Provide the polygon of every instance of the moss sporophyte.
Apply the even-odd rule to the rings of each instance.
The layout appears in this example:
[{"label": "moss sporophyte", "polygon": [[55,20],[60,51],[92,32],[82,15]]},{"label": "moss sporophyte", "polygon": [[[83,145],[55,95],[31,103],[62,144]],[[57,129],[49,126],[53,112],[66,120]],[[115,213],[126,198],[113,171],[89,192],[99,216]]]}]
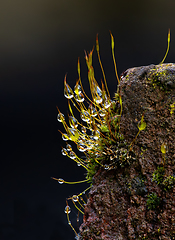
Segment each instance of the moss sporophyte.
[{"label": "moss sporophyte", "polygon": [[[61,178],[51,178],[61,183],[74,184],[86,182],[90,183],[90,186],[81,193],[73,196],[67,199],[72,201],[78,212],[84,214],[84,207],[86,203],[84,199],[83,194],[91,188],[92,183],[92,179],[96,172],[101,168],[107,171],[128,166],[136,159],[136,157],[132,149],[135,142],[140,132],[146,129],[146,123],[144,119],[144,113],[140,117],[140,121],[138,124],[138,132],[137,134],[131,143],[127,143],[120,130],[120,123],[123,109],[122,102],[122,98],[118,87],[114,99],[112,100],[108,89],[105,75],[100,56],[99,49],[98,34],[96,40],[96,47],[99,63],[102,71],[103,79],[100,86],[95,78],[94,69],[92,63],[92,58],[94,49],[88,53],[85,50],[85,58],[88,70],[88,78],[90,87],[91,97],[87,96],[83,87],[80,72],[80,63],[79,58],[77,67],[78,73],[78,79],[73,89],[67,84],[67,75],[64,79],[64,95],[68,100],[68,106],[69,110],[68,119],[68,124],[65,120],[64,114],[60,112],[59,108],[57,108],[58,111],[57,120],[63,124],[65,132],[58,131],[62,134],[62,138],[65,143],[65,147],[63,147],[61,151],[63,156],[67,156],[78,164],[87,170],[86,179],[78,182],[70,182],[66,181]],[[119,87],[120,81],[118,76],[114,52],[114,38],[110,32],[112,55],[117,82]],[[66,202],[65,213],[66,213],[69,224],[75,233],[78,240],[79,236],[72,225],[69,216],[71,210],[67,200]],[[84,157],[79,157],[73,150],[70,141],[76,144],[78,150]],[[80,114],[80,119],[77,119],[73,113],[72,106]],[[168,42],[168,49],[169,47],[169,40]]]}]

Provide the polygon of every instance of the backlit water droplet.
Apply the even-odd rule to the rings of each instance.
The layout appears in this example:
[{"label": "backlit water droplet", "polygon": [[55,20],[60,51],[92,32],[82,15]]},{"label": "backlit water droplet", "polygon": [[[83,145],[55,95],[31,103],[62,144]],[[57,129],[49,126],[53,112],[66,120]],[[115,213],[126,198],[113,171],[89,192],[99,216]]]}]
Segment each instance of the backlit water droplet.
[{"label": "backlit water droplet", "polygon": [[67,144],[66,147],[67,151],[72,151],[72,146],[69,144]]},{"label": "backlit water droplet", "polygon": [[64,148],[62,148],[61,152],[63,156],[66,156],[67,154],[67,150]]},{"label": "backlit water droplet", "polygon": [[81,119],[86,122],[89,123],[91,122],[91,118],[88,112],[86,111],[82,111],[80,115]]},{"label": "backlit water droplet", "polygon": [[109,168],[108,164],[107,166],[106,164],[104,167],[105,170],[108,170]]},{"label": "backlit water droplet", "polygon": [[57,120],[60,122],[64,122],[65,118],[64,119],[64,114],[60,113],[57,115]]},{"label": "backlit water droplet", "polygon": [[93,105],[91,103],[88,108],[88,111],[92,117],[98,116],[97,115],[97,113],[95,107],[91,106]]},{"label": "backlit water droplet", "polygon": [[64,82],[64,96],[68,99],[74,98],[73,97],[74,95],[72,90],[70,86],[66,83],[66,79]]},{"label": "backlit water droplet", "polygon": [[86,134],[86,129],[83,125],[81,128],[82,133],[85,134]]},{"label": "backlit water droplet", "polygon": [[76,159],[76,155],[72,150],[69,154],[69,157],[72,159]]},{"label": "backlit water droplet", "polygon": [[111,105],[111,101],[107,99],[108,100],[105,100],[104,104],[103,104],[106,109],[110,107]]},{"label": "backlit water droplet", "polygon": [[106,112],[101,110],[99,110],[99,114],[101,117],[105,116]]},{"label": "backlit water droplet", "polygon": [[69,138],[67,134],[62,134],[62,139],[65,141],[69,140]]},{"label": "backlit water droplet", "polygon": [[77,145],[77,149],[81,152],[85,152],[87,149],[86,145],[79,143],[81,144]]},{"label": "backlit water droplet", "polygon": [[68,214],[71,212],[71,208],[68,206],[66,206],[64,211],[67,215]]},{"label": "backlit water droplet", "polygon": [[80,199],[79,198],[77,195],[73,195],[72,198],[73,201],[76,202]]},{"label": "backlit water droplet", "polygon": [[73,128],[77,128],[78,126],[77,119],[71,116],[69,116],[69,122],[71,127]]},{"label": "backlit water droplet", "polygon": [[101,103],[103,101],[102,96],[102,91],[97,85],[96,88],[94,100],[97,104]]},{"label": "backlit water droplet", "polygon": [[59,177],[58,182],[59,184],[63,184],[64,182],[64,180],[60,178]]},{"label": "backlit water droplet", "polygon": [[78,95],[79,94],[82,92],[81,87],[79,84],[76,84],[74,88],[74,93]]},{"label": "backlit water droplet", "polygon": [[84,95],[81,93],[77,94],[75,96],[76,101],[79,102],[83,102],[84,100]]},{"label": "backlit water droplet", "polygon": [[90,139],[98,140],[100,136],[100,132],[97,130],[92,133],[92,138]]}]

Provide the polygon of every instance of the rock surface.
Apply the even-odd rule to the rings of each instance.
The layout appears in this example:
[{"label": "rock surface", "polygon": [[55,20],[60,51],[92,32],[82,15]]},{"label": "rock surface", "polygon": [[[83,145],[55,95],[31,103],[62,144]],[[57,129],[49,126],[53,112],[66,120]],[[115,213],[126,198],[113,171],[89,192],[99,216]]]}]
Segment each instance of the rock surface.
[{"label": "rock surface", "polygon": [[93,178],[93,184],[89,194],[89,198],[85,210],[84,219],[83,223],[80,227],[80,239],[85,240],[105,239],[109,240],[152,239],[161,239],[166,240],[175,239],[175,64],[169,64],[153,65],[133,68],[129,69],[122,74],[119,87],[123,105],[123,110],[120,124],[121,132],[128,143],[132,143],[138,132],[138,124],[143,115],[146,123],[146,129],[140,132],[133,145],[133,150],[136,156],[136,160],[131,163],[128,167],[120,168],[113,170],[108,170],[100,169]]}]

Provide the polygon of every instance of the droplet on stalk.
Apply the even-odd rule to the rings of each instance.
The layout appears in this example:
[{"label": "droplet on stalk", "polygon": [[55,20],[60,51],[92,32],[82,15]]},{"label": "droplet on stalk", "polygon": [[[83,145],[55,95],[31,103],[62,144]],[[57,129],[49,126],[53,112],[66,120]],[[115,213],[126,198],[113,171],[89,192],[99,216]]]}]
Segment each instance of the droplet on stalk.
[{"label": "droplet on stalk", "polygon": [[93,132],[93,138],[96,140],[98,140],[100,136],[100,132],[97,130]]},{"label": "droplet on stalk", "polygon": [[69,116],[69,123],[72,128],[77,128],[78,126],[77,119],[71,116]]},{"label": "droplet on stalk", "polygon": [[79,102],[83,102],[84,100],[84,96],[81,92],[75,95],[75,97],[76,101]]},{"label": "droplet on stalk", "polygon": [[82,133],[85,134],[86,134],[86,129],[83,125],[81,128]]},{"label": "droplet on stalk", "polygon": [[63,156],[66,156],[67,154],[67,150],[64,148],[62,148],[61,152]]},{"label": "droplet on stalk", "polygon": [[82,92],[81,87],[78,83],[80,82],[78,80],[74,88],[74,93],[77,95],[81,93]]},{"label": "droplet on stalk", "polygon": [[76,159],[76,154],[72,151],[71,151],[68,156],[72,159]]},{"label": "droplet on stalk", "polygon": [[81,152],[85,152],[87,149],[86,145],[80,143],[80,144],[77,145],[77,149]]},{"label": "droplet on stalk", "polygon": [[60,113],[57,115],[57,120],[60,122],[64,122],[65,118],[64,119],[64,114]]},{"label": "droplet on stalk", "polygon": [[80,199],[79,198],[77,195],[73,195],[72,198],[73,201],[76,202]]},{"label": "droplet on stalk", "polygon": [[90,123],[91,122],[91,118],[88,112],[86,111],[82,111],[80,115],[81,119],[85,122]]},{"label": "droplet on stalk", "polygon": [[64,212],[67,214],[69,214],[71,212],[71,208],[67,205],[65,208]]},{"label": "droplet on stalk", "polygon": [[69,144],[67,144],[66,149],[68,151],[72,151],[72,146]]},{"label": "droplet on stalk", "polygon": [[97,115],[97,113],[95,107],[94,108],[92,104],[90,104],[88,108],[88,111],[92,117],[98,116]]},{"label": "droplet on stalk", "polygon": [[64,84],[64,96],[68,99],[74,98],[73,97],[74,95],[72,90],[70,86],[66,83],[66,77],[65,75]]},{"label": "droplet on stalk", "polygon": [[65,181],[63,179],[59,178],[58,181],[59,184],[63,184]]},{"label": "droplet on stalk", "polygon": [[69,140],[69,138],[67,134],[62,134],[62,139],[65,141]]},{"label": "droplet on stalk", "polygon": [[102,103],[103,99],[102,98],[102,91],[97,85],[96,87],[95,96],[94,97],[94,101],[98,104]]},{"label": "droplet on stalk", "polygon": [[103,104],[102,104],[106,110],[108,108],[111,106],[111,100],[107,98],[106,94],[104,94],[103,97]]},{"label": "droplet on stalk", "polygon": [[106,112],[101,110],[99,110],[99,114],[101,117],[105,116]]}]

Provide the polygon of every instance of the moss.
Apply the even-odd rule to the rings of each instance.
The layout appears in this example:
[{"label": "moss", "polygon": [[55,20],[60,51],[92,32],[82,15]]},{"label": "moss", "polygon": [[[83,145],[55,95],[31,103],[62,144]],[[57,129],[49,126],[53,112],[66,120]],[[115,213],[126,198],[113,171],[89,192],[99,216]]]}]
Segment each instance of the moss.
[{"label": "moss", "polygon": [[165,171],[164,167],[159,167],[158,165],[157,171],[156,169],[152,175],[153,177],[154,178],[151,180],[155,181],[159,186],[163,181]]},{"label": "moss", "polygon": [[173,114],[175,110],[175,102],[171,104],[170,107],[170,114]]},{"label": "moss", "polygon": [[156,193],[151,193],[153,194],[150,194],[147,196],[148,198],[146,202],[148,207],[148,209],[152,210],[157,208],[160,203],[160,199],[157,195]]},{"label": "moss", "polygon": [[162,183],[164,187],[165,192],[166,191],[169,190],[173,188],[175,184],[175,177],[170,175],[171,176],[166,177],[163,181]]}]

